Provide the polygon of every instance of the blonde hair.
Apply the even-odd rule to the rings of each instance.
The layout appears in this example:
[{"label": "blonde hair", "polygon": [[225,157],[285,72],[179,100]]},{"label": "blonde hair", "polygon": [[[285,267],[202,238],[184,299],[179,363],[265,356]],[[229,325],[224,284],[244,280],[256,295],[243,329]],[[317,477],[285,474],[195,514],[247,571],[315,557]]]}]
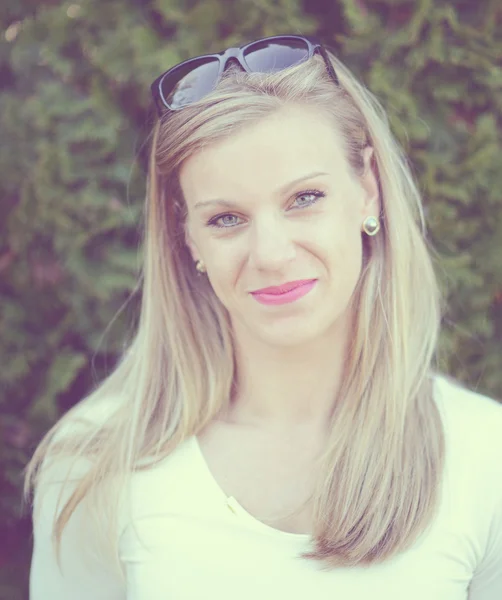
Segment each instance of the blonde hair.
[{"label": "blonde hair", "polygon": [[[42,440],[26,470],[25,494],[38,489],[42,462],[67,457],[85,459],[87,466],[57,519],[53,535],[58,549],[63,529],[76,508],[84,499],[92,514],[105,520],[107,528],[116,527],[116,508],[120,494],[133,472],[161,461],[185,440],[200,431],[228,406],[236,385],[234,347],[228,314],[212,290],[208,278],[198,276],[185,241],[187,212],[177,179],[181,164],[194,152],[289,104],[310,106],[327,111],[344,143],[350,163],[358,174],[363,166],[361,151],[367,144],[374,148],[373,165],[378,175],[382,207],[382,229],[376,237],[365,241],[365,262],[355,294],[355,321],[341,389],[330,418],[330,439],[323,454],[321,475],[313,495],[313,550],[299,556],[323,562],[323,568],[375,564],[409,548],[430,524],[437,508],[444,458],[444,437],[440,415],[434,400],[432,367],[440,320],[440,296],[427,246],[421,201],[404,156],[390,132],[385,113],[377,101],[332,54],[328,54],[341,84],[334,85],[320,56],[275,74],[249,74],[231,69],[209,96],[161,120],[154,127],[147,190],[142,305],[137,334],[115,369],[97,389],[60,419]],[[96,407],[110,403],[109,415],[98,423],[80,418],[81,430],[73,428],[83,407]]]}]

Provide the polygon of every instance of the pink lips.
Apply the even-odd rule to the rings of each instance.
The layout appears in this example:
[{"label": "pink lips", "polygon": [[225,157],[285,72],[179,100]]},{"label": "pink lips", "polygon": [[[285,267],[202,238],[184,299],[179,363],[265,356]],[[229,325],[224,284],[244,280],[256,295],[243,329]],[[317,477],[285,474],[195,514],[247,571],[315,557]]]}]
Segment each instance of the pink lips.
[{"label": "pink lips", "polygon": [[270,305],[275,305],[293,302],[305,295],[314,287],[318,280],[307,280],[307,282],[299,285],[290,290],[283,293],[274,293],[252,292],[253,297],[260,303]]},{"label": "pink lips", "polygon": [[291,291],[295,288],[315,280],[313,279],[309,279],[305,280],[298,280],[292,281],[282,284],[278,286],[273,286],[256,290],[251,293],[268,294],[280,294]]}]

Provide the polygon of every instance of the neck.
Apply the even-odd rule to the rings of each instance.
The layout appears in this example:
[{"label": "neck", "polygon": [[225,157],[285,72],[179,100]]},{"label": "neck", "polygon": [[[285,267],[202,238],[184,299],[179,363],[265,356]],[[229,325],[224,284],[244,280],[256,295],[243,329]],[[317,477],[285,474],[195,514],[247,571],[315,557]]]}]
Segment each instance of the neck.
[{"label": "neck", "polygon": [[295,346],[288,347],[274,346],[249,336],[242,336],[236,330],[237,391],[230,405],[227,419],[234,422],[274,430],[288,430],[299,429],[313,431],[323,431],[327,425],[341,385],[346,353],[348,327],[339,325],[321,338],[316,338]]}]

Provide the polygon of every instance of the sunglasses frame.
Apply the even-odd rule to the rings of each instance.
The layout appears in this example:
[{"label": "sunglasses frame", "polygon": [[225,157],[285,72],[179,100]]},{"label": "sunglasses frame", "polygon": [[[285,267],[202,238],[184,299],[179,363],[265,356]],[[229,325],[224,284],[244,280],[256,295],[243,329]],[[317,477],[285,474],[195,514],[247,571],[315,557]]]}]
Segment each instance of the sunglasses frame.
[{"label": "sunglasses frame", "polygon": [[222,75],[231,60],[237,61],[241,68],[248,73],[255,72],[247,64],[245,58],[245,54],[253,45],[265,42],[272,42],[292,40],[306,42],[308,54],[305,60],[309,60],[317,53],[323,58],[328,72],[336,85],[339,85],[339,80],[334,70],[324,47],[319,42],[314,39],[296,35],[280,35],[259,39],[248,43],[240,47],[233,47],[214,54],[201,55],[184,61],[179,63],[162,74],[151,84],[151,91],[159,116],[167,112],[174,112],[180,110],[191,104],[186,104],[176,108],[171,107],[165,98],[162,89],[162,84],[166,77],[170,76],[180,69],[185,69],[187,65],[198,63],[201,59],[216,58],[219,62],[219,70],[214,83],[214,87],[219,82]]}]

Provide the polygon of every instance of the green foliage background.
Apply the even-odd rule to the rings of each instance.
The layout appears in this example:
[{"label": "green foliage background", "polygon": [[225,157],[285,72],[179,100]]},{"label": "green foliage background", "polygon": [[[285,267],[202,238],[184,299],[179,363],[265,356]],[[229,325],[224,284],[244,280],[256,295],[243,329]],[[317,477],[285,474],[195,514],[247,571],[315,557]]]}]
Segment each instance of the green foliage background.
[{"label": "green foliage background", "polygon": [[407,151],[424,196],[431,243],[437,249],[437,268],[448,300],[441,343],[441,368],[486,394],[502,399],[502,235],[502,4],[497,0],[435,0],[105,0],[2,0],[0,7],[0,277],[0,600],[26,599],[31,543],[30,518],[19,511],[21,471],[41,434],[111,368],[134,326],[137,305],[138,247],[144,189],[145,145],[153,117],[148,85],[161,72],[182,59],[264,36],[285,33],[318,33],[361,78],[386,106],[394,131]]}]

